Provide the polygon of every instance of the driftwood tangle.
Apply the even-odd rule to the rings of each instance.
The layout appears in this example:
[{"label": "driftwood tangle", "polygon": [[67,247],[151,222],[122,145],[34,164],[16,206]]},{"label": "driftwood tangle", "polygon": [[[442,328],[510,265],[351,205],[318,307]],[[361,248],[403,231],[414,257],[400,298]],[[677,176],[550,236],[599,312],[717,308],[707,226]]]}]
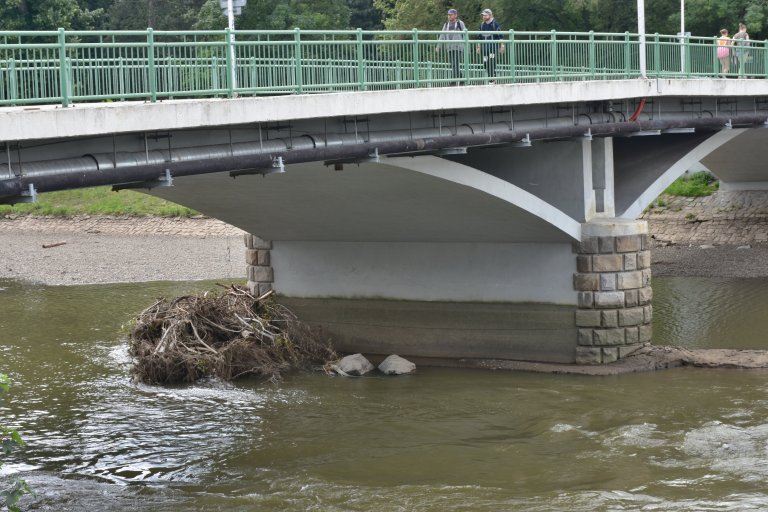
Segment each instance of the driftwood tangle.
[{"label": "driftwood tangle", "polygon": [[275,382],[288,370],[309,368],[338,358],[328,341],[323,341],[318,334],[299,322],[293,313],[273,300],[270,292],[257,298],[246,289],[235,285],[222,287],[226,290],[219,295],[207,292],[199,296],[182,296],[172,300],[160,299],[140,314],[130,335],[129,350],[135,361],[133,372],[137,380],[148,384],[190,382],[201,378],[214,376],[226,380],[248,375]]}]

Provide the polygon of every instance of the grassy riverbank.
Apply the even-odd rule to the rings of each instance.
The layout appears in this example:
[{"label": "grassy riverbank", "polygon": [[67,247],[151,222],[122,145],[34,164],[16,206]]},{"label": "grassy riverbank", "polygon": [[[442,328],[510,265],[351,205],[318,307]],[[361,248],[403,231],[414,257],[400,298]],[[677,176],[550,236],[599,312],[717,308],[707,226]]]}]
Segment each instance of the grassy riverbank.
[{"label": "grassy riverbank", "polygon": [[[7,205],[0,205],[0,216],[12,214],[66,217],[80,215],[117,215],[140,216],[189,217],[199,214],[195,210],[142,193],[129,190],[113,192],[109,186],[105,186],[38,194],[38,202],[29,204]],[[673,196],[698,197],[710,195],[718,189],[718,183],[709,173],[699,172],[687,178],[678,178],[664,193]]]},{"label": "grassy riverbank", "polygon": [[78,215],[118,215],[141,216],[184,217],[194,216],[198,214],[195,210],[146,194],[129,190],[123,190],[119,192],[113,192],[110,187],[104,186],[54,192],[42,193],[38,195],[38,201],[34,203],[12,205],[0,205],[0,215],[16,214],[25,215],[54,216],[66,217]]}]

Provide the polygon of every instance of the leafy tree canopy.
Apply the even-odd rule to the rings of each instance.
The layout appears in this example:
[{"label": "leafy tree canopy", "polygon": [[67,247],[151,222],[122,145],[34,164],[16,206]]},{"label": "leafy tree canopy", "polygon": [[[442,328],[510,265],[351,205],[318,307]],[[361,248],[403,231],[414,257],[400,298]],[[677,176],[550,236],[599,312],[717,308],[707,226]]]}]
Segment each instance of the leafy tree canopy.
[{"label": "leafy tree canopy", "polygon": [[[288,30],[296,27],[307,30],[340,30],[349,28],[350,10],[346,0],[315,0],[311,2],[304,0],[285,0],[278,2],[271,0],[248,0],[240,16],[236,16],[235,25],[237,29],[248,30]],[[227,18],[223,16],[218,4],[218,0],[208,0],[200,11],[195,28],[208,30],[227,28]]]},{"label": "leafy tree canopy", "polygon": [[[143,30],[150,27],[156,30],[191,30],[198,19],[205,0],[111,0],[111,5],[108,9],[109,28],[115,30]],[[218,1],[216,0],[216,5],[218,10]]]},{"label": "leafy tree canopy", "polygon": [[100,8],[90,9],[87,5],[76,0],[0,0],[0,30],[54,30],[60,28],[82,30],[94,28],[105,12]]},{"label": "leafy tree canopy", "polygon": [[[477,30],[481,21],[480,10],[491,7],[504,30],[539,31],[557,31],[637,32],[636,2],[631,0],[314,0],[249,0],[241,16],[236,17],[236,28],[241,29],[291,29],[338,30],[350,28],[404,30],[415,28],[426,30],[439,30],[446,18],[446,9],[455,8],[470,30]],[[0,30],[51,30],[61,27],[68,29],[143,29],[151,27],[157,30],[224,29],[227,25],[226,17],[221,14],[218,0],[0,0]],[[715,36],[721,28],[728,28],[733,34],[741,20],[748,25],[752,39],[764,39],[768,34],[763,27],[768,25],[768,0],[685,0],[685,28],[695,36]],[[676,34],[680,29],[680,2],[667,0],[645,0],[646,32],[651,33]]]}]

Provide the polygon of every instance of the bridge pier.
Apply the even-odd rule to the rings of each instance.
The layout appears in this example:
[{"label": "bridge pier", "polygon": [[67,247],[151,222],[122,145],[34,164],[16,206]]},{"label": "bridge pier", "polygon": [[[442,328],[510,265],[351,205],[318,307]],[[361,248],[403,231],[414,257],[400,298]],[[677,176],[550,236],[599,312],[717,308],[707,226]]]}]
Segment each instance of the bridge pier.
[{"label": "bridge pier", "polygon": [[246,250],[246,273],[248,280],[247,285],[253,295],[260,296],[268,292],[273,289],[274,273],[271,263],[271,258],[272,242],[262,239],[255,235],[245,233],[244,238]]},{"label": "bridge pier", "polygon": [[[274,288],[281,302],[293,310],[305,323],[321,329],[342,352],[362,352],[375,355],[395,353],[440,363],[465,359],[510,359],[583,364],[606,364],[627,356],[651,340],[652,300],[649,240],[646,222],[600,217],[582,225],[583,239],[560,251],[552,244],[347,244],[270,242],[253,235],[245,235],[248,286],[254,294],[262,294]],[[379,281],[379,295],[363,294],[363,288]],[[364,265],[366,283],[357,284],[359,266]],[[476,283],[479,273],[492,275],[491,281]],[[430,273],[430,267],[451,269],[446,273],[439,271]],[[471,262],[478,270],[476,274],[466,265]],[[375,254],[385,257],[375,265]],[[453,300],[446,291],[453,288]],[[429,296],[436,288],[438,295]]]},{"label": "bridge pier", "polygon": [[646,221],[612,219],[596,219],[582,226],[583,240],[574,244],[577,261],[577,271],[574,275],[574,286],[578,296],[578,306],[575,317],[578,334],[576,353],[576,362],[582,364],[597,364],[613,362],[630,354],[651,340],[652,299],[649,238]]}]

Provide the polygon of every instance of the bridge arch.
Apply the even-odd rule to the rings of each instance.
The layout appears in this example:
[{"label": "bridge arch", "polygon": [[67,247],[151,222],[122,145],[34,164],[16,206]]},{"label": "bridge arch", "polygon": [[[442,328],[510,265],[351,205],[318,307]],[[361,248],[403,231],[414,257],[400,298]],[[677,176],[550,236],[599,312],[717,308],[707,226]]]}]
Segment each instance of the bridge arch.
[{"label": "bridge arch", "polygon": [[673,134],[663,136],[635,137],[630,140],[615,140],[614,144],[620,145],[615,164],[616,180],[616,210],[618,218],[635,219],[668,187],[678,178],[719,148],[728,146],[731,141],[742,133],[744,129],[724,129],[713,133],[708,132],[685,135]]},{"label": "bridge arch", "polygon": [[547,223],[574,241],[580,240],[581,236],[579,223],[551,204],[509,182],[458,162],[433,156],[424,156],[420,157],[391,157],[384,160],[387,164],[415,171],[479,191],[502,200],[516,207],[521,211],[507,222],[525,223],[531,225],[531,230],[540,231],[534,235],[529,235],[530,240],[540,240],[542,236],[541,232],[544,228],[532,219],[524,219],[527,215]]}]

